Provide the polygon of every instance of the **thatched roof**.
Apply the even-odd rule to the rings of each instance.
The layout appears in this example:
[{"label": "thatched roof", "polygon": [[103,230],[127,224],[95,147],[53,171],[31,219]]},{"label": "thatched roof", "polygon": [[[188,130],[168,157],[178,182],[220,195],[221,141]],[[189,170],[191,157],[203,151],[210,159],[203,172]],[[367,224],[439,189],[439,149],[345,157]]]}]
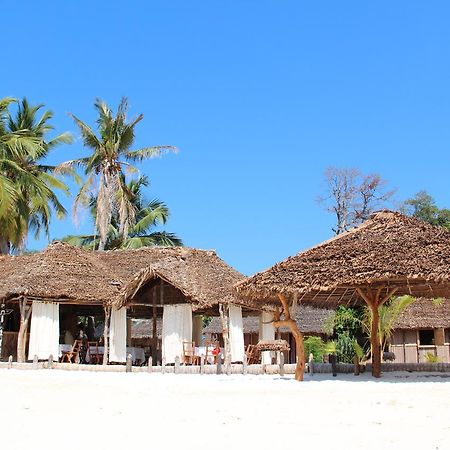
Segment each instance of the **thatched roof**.
[{"label": "thatched roof", "polygon": [[436,227],[414,218],[390,211],[382,211],[375,214],[368,220],[358,227],[288,259],[238,284],[236,288],[240,294],[252,300],[255,305],[278,303],[277,294],[282,293],[292,299],[297,295],[299,300],[323,307],[345,303],[349,304],[360,303],[356,287],[382,288],[384,293],[393,288],[398,287],[396,295],[408,294],[418,297],[445,297],[450,295],[450,232],[441,227]]},{"label": "thatched roof", "polygon": [[245,278],[244,276],[227,264],[213,251],[207,251],[184,247],[152,247],[133,250],[119,250],[99,253],[100,260],[114,271],[117,281],[121,286],[121,291],[117,301],[119,307],[131,300],[139,288],[152,280],[161,279],[181,291],[186,298],[194,302],[193,310],[221,303],[232,302],[236,296],[233,285]]},{"label": "thatched roof", "polygon": [[395,324],[395,329],[408,329],[431,328],[450,328],[450,301],[448,300],[433,299],[419,298],[414,301],[402,314]]},{"label": "thatched roof", "polygon": [[0,290],[0,296],[6,299],[26,295],[31,298],[58,299],[75,302],[112,303],[121,306],[130,301],[139,289],[152,280],[161,279],[172,286],[193,303],[193,309],[232,301],[236,297],[232,286],[245,277],[221,260],[214,251],[206,251],[183,247],[158,247],[100,252],[86,251],[61,242],[54,242],[44,252],[23,256],[6,256],[0,258],[0,271],[3,275]]},{"label": "thatched roof", "polygon": [[[308,335],[315,335],[326,334],[324,328],[327,321],[334,313],[334,311],[329,309],[314,308],[306,306],[299,306],[296,315],[297,324],[302,332]],[[259,333],[259,328],[260,320],[258,316],[249,316],[247,317],[243,317],[243,325],[244,333]],[[203,330],[203,334],[222,334],[222,324],[220,318],[214,317],[210,323]],[[285,332],[290,331],[286,328],[282,327],[278,330],[281,332]]]},{"label": "thatched roof", "polygon": [[107,302],[111,298],[118,294],[118,288],[111,273],[92,252],[88,252],[61,242],[52,243],[44,252],[21,256],[5,256],[0,259],[0,270],[3,275],[0,291],[0,295],[5,298],[10,298],[20,296],[26,296],[30,298],[41,298],[51,300],[58,300],[97,303]]}]

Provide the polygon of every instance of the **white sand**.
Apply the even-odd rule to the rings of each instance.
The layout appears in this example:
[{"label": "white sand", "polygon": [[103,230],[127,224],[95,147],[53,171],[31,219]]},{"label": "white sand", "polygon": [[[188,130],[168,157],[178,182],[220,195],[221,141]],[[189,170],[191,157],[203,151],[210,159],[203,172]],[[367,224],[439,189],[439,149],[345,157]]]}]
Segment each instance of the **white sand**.
[{"label": "white sand", "polygon": [[157,449],[267,449],[303,448],[326,449],[450,449],[450,378],[405,374],[388,374],[380,381],[373,381],[370,376],[339,375],[335,380],[329,374],[306,376],[307,382],[297,383],[291,377],[249,376],[180,375],[68,372],[56,370],[27,371],[0,370],[1,407],[0,412],[0,449],[129,449],[134,448]]}]

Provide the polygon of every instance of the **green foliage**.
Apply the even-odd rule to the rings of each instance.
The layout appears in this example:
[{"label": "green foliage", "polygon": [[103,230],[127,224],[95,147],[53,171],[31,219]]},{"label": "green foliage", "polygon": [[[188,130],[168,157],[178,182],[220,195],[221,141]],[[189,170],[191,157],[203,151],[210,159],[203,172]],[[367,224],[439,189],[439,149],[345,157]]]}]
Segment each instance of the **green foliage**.
[{"label": "green foliage", "polygon": [[439,357],[428,351],[425,357],[425,358],[428,363],[441,363],[442,361],[443,360]]},{"label": "green foliage", "polygon": [[[380,318],[378,332],[380,345],[383,351],[389,343],[391,339],[393,330],[396,322],[404,311],[415,301],[415,298],[407,295],[399,297],[395,297],[379,308],[379,314]],[[367,305],[365,308],[363,325],[369,337],[371,333],[372,317],[372,311]]]},{"label": "green foliage", "polygon": [[440,297],[438,298],[431,299],[434,306],[439,307],[443,306],[445,301],[446,300]]},{"label": "green foliage", "polygon": [[353,344],[355,354],[360,362],[364,360],[365,356],[365,352],[362,346],[355,340],[354,339]]},{"label": "green foliage", "polygon": [[202,324],[203,328],[207,327],[211,322],[213,318],[209,316],[205,315],[203,315],[201,316],[202,320]]},{"label": "green foliage", "polygon": [[[68,187],[55,175],[56,171],[55,167],[42,163],[52,149],[61,144],[72,142],[72,136],[68,133],[64,133],[52,139],[47,138],[54,129],[50,122],[53,116],[51,111],[42,111],[43,105],[31,106],[26,99],[19,101],[10,98],[0,100],[0,240],[1,247],[0,252],[6,252],[15,248],[23,249],[28,233],[33,231],[36,238],[43,232],[48,236],[50,223],[53,212],[60,218],[66,214],[64,207],[59,201],[54,190],[61,190],[68,194]],[[9,108],[16,104],[15,113]]]},{"label": "green foliage", "polygon": [[[77,207],[88,207],[94,195],[96,199],[96,230],[99,237],[99,250],[105,249],[113,219],[116,213],[118,238],[123,241],[128,238],[130,229],[137,225],[136,213],[128,192],[126,173],[137,173],[138,169],[130,163],[151,158],[158,157],[169,151],[178,151],[174,146],[163,146],[147,147],[136,150],[132,150],[135,138],[135,127],[143,118],[143,113],[130,122],[127,117],[128,101],[123,97],[115,113],[111,109],[104,101],[97,99],[94,105],[97,111],[97,130],[95,131],[87,124],[71,113],[71,115],[79,129],[85,146],[92,152],[89,156],[63,163],[58,168],[62,173],[79,167],[83,168],[87,178],[76,197],[75,206],[75,218]],[[143,240],[135,240],[130,242],[128,248],[134,248]]]},{"label": "green foliage", "polygon": [[348,332],[344,332],[340,334],[339,333],[336,345],[337,349],[337,357],[339,362],[346,363],[353,363],[355,354],[355,340]]},{"label": "green foliage", "polygon": [[323,362],[323,358],[326,353],[326,345],[321,337],[311,336],[306,338],[304,342],[305,348],[305,354],[307,359],[310,353],[312,353],[314,357],[314,361],[319,362]]},{"label": "green foliage", "polygon": [[330,316],[327,320],[324,328],[328,334],[333,334],[333,330],[338,335],[347,332],[351,336],[355,336],[361,334],[363,313],[360,309],[353,308],[344,306],[339,306],[333,315]]},{"label": "green foliage", "polygon": [[338,349],[337,344],[338,343],[334,340],[331,340],[325,343],[325,354],[337,354]]},{"label": "green foliage", "polygon": [[450,210],[445,208],[441,209],[437,206],[433,197],[425,191],[420,191],[412,198],[405,201],[403,205],[403,211],[412,216],[434,225],[442,226],[450,230]]},{"label": "green foliage", "polygon": [[[181,239],[173,233],[162,231],[151,231],[151,229],[161,224],[165,224],[169,217],[169,210],[165,204],[158,200],[147,201],[143,196],[142,191],[142,187],[146,187],[149,183],[147,177],[143,176],[136,180],[131,180],[126,187],[126,194],[135,212],[135,219],[136,223],[129,228],[127,238],[120,233],[120,219],[117,211],[113,212],[111,216],[111,223],[108,232],[104,248],[106,250],[122,248],[127,249],[133,249],[152,246],[178,246],[182,245]],[[64,241],[76,246],[88,249],[99,249],[99,238],[95,235],[86,235],[76,236],[73,235],[63,238]],[[92,196],[89,203],[90,212],[94,220],[96,216],[98,200],[96,196]]]}]

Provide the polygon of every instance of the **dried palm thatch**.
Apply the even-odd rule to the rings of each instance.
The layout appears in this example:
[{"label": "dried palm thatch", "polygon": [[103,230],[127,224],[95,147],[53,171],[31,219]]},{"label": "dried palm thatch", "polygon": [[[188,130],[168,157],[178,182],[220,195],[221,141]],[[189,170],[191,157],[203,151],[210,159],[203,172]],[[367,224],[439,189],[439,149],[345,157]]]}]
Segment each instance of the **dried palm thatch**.
[{"label": "dried palm thatch", "polygon": [[[326,323],[330,316],[334,315],[334,310],[327,309],[315,308],[307,306],[299,306],[297,310],[296,319],[299,328],[304,334],[311,335],[322,335],[327,334],[324,329]],[[255,334],[259,333],[260,321],[259,316],[249,316],[247,317],[243,317],[243,327],[244,333],[250,333]],[[203,329],[203,334],[222,334],[222,326],[220,318],[214,317],[210,323]],[[279,332],[288,332],[288,327],[280,327]]]},{"label": "dried palm thatch", "polygon": [[317,307],[333,307],[340,304],[351,304],[360,303],[361,299],[356,288],[369,286],[374,289],[381,289],[384,294],[396,288],[396,295],[406,294],[421,297],[432,297],[447,296],[450,292],[450,232],[443,228],[433,226],[419,220],[405,216],[396,212],[382,211],[375,214],[361,226],[290,258],[238,284],[236,288],[240,294],[249,298],[256,304],[279,304],[277,296],[280,292],[293,299],[295,295],[303,303],[308,302]]},{"label": "dried palm thatch", "polygon": [[289,351],[290,347],[287,341],[283,340],[276,340],[272,341],[262,340],[257,343],[256,348],[259,352],[264,351]]},{"label": "dried palm thatch", "polygon": [[396,322],[394,327],[397,329],[409,329],[432,328],[450,328],[450,301],[447,299],[433,299],[419,298],[414,301],[401,315]]},{"label": "dried palm thatch", "polygon": [[154,247],[131,250],[119,250],[99,253],[99,257],[102,262],[113,270],[117,281],[121,286],[120,294],[116,297],[114,304],[119,307],[130,303],[141,287],[155,279],[161,279],[177,289],[193,304],[193,310],[200,309],[221,303],[232,302],[237,298],[233,287],[237,282],[244,280],[244,276],[224,262],[214,251],[207,251],[183,247]]},{"label": "dried palm thatch", "polygon": [[3,273],[0,291],[0,296],[6,299],[16,297],[25,296],[31,299],[36,298],[69,302],[100,304],[106,303],[112,298],[118,294],[118,287],[114,282],[114,276],[110,272],[92,252],[85,251],[57,241],[41,253],[21,256],[5,256],[0,259],[0,269]]},{"label": "dried palm thatch", "polygon": [[233,301],[236,296],[233,285],[245,277],[229,266],[213,252],[181,247],[160,247],[102,252],[86,251],[61,242],[54,242],[44,252],[23,256],[5,256],[0,258],[0,270],[2,274],[2,282],[0,286],[0,298],[9,299],[21,296],[49,300],[122,306],[130,302],[141,287],[152,280],[157,278],[165,281],[181,292],[193,305],[194,310],[204,307]]}]

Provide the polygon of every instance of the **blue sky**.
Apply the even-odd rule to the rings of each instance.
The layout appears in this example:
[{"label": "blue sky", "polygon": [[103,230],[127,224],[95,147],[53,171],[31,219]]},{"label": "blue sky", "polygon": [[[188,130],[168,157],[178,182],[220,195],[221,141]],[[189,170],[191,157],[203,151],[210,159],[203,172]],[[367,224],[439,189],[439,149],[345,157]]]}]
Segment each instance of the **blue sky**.
[{"label": "blue sky", "polygon": [[[329,237],[334,220],[315,200],[324,191],[323,174],[327,166],[357,167],[366,172],[379,172],[396,190],[399,201],[425,188],[444,206],[450,206],[448,172],[450,161],[450,37],[448,1],[315,2],[262,0],[218,1],[32,1],[0,2],[2,17],[3,55],[0,73],[0,96],[26,96],[33,102],[41,102],[54,111],[57,130],[75,132],[77,143],[54,151],[52,164],[86,154],[68,112],[72,112],[92,124],[95,118],[93,103],[97,96],[116,106],[121,96],[129,97],[132,117],[143,111],[145,119],[138,127],[136,146],[170,144],[180,147],[180,153],[144,163],[141,168],[152,180],[148,195],[166,201],[173,215],[165,229],[178,233],[189,246],[217,250],[221,257],[246,274],[252,274]],[[93,226],[86,220],[77,231],[70,218],[52,223],[52,239],[76,232],[88,232]],[[44,248],[47,240],[29,241],[30,248]],[[69,210],[73,199],[63,199]]]}]

